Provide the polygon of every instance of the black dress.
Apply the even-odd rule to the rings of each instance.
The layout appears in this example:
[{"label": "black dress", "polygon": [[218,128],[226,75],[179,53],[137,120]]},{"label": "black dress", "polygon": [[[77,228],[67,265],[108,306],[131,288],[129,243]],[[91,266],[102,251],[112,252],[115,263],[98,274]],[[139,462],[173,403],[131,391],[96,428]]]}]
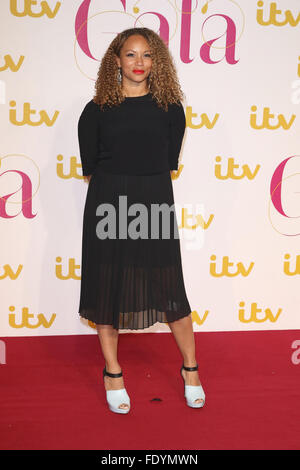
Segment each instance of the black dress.
[{"label": "black dress", "polygon": [[[182,104],[169,103],[168,112],[159,107],[150,93],[137,97],[128,97],[118,106],[101,108],[92,100],[88,102],[83,110],[78,123],[78,136],[83,175],[92,175],[87,192],[83,218],[81,273],[81,283],[79,315],[97,324],[113,325],[117,329],[130,329],[135,330],[147,328],[157,322],[168,323],[189,315],[191,310],[186,294],[182,269],[180,245],[170,170],[177,170],[179,154],[185,129],[185,116]],[[154,217],[150,210],[163,204],[162,215]]]}]

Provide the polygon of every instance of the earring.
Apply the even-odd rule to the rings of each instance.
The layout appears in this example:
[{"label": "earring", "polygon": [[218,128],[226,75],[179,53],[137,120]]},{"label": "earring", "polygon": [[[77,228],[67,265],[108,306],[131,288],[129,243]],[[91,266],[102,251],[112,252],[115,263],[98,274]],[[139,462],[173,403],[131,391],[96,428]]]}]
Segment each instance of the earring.
[{"label": "earring", "polygon": [[119,84],[121,84],[122,78],[121,69],[119,66],[118,71],[117,80]]}]

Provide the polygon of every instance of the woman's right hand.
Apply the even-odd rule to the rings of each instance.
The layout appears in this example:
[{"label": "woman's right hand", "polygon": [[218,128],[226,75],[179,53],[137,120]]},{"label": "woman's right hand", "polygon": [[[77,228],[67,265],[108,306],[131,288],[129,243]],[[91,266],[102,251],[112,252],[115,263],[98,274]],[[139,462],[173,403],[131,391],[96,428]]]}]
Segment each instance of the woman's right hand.
[{"label": "woman's right hand", "polygon": [[89,183],[92,176],[93,175],[87,175],[89,176],[84,176],[84,180],[88,182]]}]

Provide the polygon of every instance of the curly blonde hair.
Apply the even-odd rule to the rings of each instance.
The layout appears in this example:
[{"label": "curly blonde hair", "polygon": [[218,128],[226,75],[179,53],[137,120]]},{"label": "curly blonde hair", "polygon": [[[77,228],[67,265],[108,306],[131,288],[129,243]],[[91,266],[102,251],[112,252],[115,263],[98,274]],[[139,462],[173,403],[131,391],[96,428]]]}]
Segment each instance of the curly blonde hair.
[{"label": "curly blonde hair", "polygon": [[177,103],[185,99],[178,80],[176,67],[172,56],[164,41],[152,30],[145,27],[127,29],[119,33],[112,41],[103,57],[99,68],[95,85],[95,94],[92,100],[102,108],[106,105],[110,107],[118,105],[124,101],[125,97],[122,92],[121,85],[118,81],[118,66],[116,60],[116,56],[120,57],[120,52],[125,41],[132,35],[140,35],[144,37],[149,44],[152,62],[151,72],[147,79],[150,91],[158,106],[161,107],[166,111],[168,110],[168,103]]}]

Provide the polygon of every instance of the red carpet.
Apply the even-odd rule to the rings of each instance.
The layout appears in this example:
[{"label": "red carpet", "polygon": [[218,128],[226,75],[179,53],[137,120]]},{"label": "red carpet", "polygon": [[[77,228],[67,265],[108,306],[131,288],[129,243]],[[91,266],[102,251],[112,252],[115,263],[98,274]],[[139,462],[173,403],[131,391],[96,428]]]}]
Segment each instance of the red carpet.
[{"label": "red carpet", "polygon": [[[1,382],[0,449],[123,449],[167,450],[174,449],[300,449],[300,366],[292,362],[292,343],[300,338],[300,330],[280,331],[195,333],[200,378],[207,396],[206,406],[202,409],[191,409],[186,406],[183,394],[183,382],[180,376],[181,357],[171,333],[120,334],[119,339],[119,361],[123,370],[125,385],[131,398],[132,408],[128,415],[113,414],[107,407],[102,377],[104,362],[97,335],[11,338],[2,338],[6,345],[6,364],[0,365]],[[150,401],[159,397],[163,401]]]}]

